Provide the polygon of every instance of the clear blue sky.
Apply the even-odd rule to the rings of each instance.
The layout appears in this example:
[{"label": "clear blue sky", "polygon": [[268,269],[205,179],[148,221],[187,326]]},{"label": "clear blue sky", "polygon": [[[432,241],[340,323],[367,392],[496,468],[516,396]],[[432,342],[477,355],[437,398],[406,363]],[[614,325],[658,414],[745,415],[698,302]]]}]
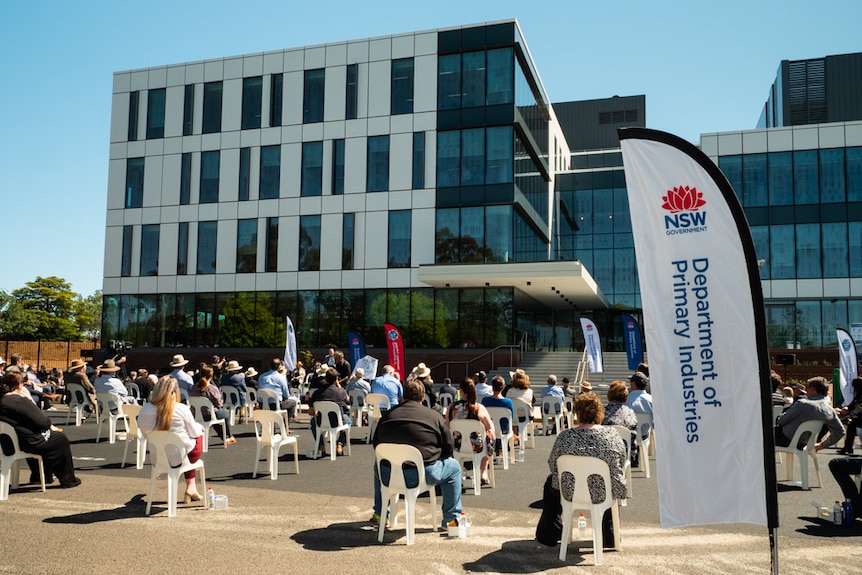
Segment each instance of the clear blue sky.
[{"label": "clear blue sky", "polygon": [[669,131],[698,144],[700,133],[754,128],[780,61],[862,51],[859,28],[862,17],[862,1],[832,0],[815,5],[805,0],[700,2],[673,0],[599,2],[579,0],[512,1],[508,0],[437,0],[421,2],[387,0],[298,2],[286,0],[183,0],[132,2],[110,0],[3,0],[0,6],[0,211],[5,214],[0,289],[9,292],[42,275],[65,277],[75,291],[86,296],[101,288],[112,76],[117,71],[512,18],[518,19],[551,101],[562,101],[646,94],[648,127]]}]

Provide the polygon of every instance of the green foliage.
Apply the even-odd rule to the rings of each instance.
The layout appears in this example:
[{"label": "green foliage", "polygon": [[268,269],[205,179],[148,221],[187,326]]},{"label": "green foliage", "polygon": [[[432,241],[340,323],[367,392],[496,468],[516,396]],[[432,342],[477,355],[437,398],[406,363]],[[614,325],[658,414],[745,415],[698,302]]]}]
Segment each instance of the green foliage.
[{"label": "green foliage", "polygon": [[56,341],[65,341],[98,338],[101,324],[101,292],[97,291],[87,298],[83,298],[73,291],[70,284],[63,279],[54,276],[46,277],[38,276],[35,280],[9,294],[0,291],[0,334],[5,339]]},{"label": "green foliage", "polygon": [[261,302],[257,305],[255,293],[244,293],[237,294],[226,303],[223,310],[224,318],[221,328],[220,339],[224,347],[278,347],[284,345],[284,332],[272,329],[276,324],[274,317],[267,302]]}]

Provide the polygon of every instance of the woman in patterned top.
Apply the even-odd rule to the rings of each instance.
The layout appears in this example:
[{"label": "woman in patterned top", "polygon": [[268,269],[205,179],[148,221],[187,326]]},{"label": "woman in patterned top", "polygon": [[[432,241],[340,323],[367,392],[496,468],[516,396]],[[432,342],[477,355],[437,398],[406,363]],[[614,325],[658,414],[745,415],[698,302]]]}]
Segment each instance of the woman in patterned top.
[{"label": "woman in patterned top", "polygon": [[632,467],[638,467],[639,463],[639,451],[635,446],[636,437],[635,432],[637,428],[637,417],[634,411],[625,404],[628,397],[628,387],[624,381],[613,381],[610,385],[607,394],[608,404],[605,410],[604,418],[602,425],[607,426],[618,425],[626,427],[632,431],[631,440],[630,445],[634,447],[631,451],[631,463]]},{"label": "woman in patterned top", "polygon": [[[604,409],[600,399],[595,393],[587,392],[578,396],[575,402],[574,408],[579,424],[574,428],[563,431],[558,435],[548,460],[551,473],[545,482],[543,498],[543,512],[536,530],[536,538],[539,542],[549,546],[554,546],[560,541],[562,533],[560,490],[567,499],[571,499],[574,489],[574,479],[568,474],[563,476],[562,486],[558,485],[557,470],[557,459],[563,455],[575,455],[596,457],[608,463],[610,474],[612,497],[616,499],[624,499],[626,495],[626,483],[624,471],[626,452],[624,443],[615,430],[601,425],[604,418]],[[593,502],[599,502],[605,499],[604,483],[597,477],[591,477],[588,481]],[[602,520],[605,541],[613,542],[610,509]]]}]

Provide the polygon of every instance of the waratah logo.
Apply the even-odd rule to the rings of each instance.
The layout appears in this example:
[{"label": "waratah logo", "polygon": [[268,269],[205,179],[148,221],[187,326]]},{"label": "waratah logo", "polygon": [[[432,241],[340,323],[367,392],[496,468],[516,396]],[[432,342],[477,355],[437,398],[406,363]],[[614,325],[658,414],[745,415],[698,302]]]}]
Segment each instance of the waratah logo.
[{"label": "waratah logo", "polygon": [[701,207],[707,203],[703,199],[703,194],[699,192],[694,188],[687,186],[683,187],[676,187],[668,191],[667,196],[661,197],[664,201],[662,208],[669,211],[674,214],[684,211],[696,212]]},{"label": "waratah logo", "polygon": [[687,186],[680,186],[668,191],[666,196],[662,196],[663,203],[661,207],[671,213],[665,215],[665,228],[668,235],[706,231],[706,212],[698,210],[706,204],[702,193],[698,192],[696,188]]},{"label": "waratah logo", "polygon": [[389,339],[393,340],[393,341],[398,339],[398,332],[395,330],[389,330],[388,335]]},{"label": "waratah logo", "polygon": [[845,351],[849,351],[851,348],[851,343],[850,341],[845,339],[846,340],[842,340],[842,346],[844,350]]}]

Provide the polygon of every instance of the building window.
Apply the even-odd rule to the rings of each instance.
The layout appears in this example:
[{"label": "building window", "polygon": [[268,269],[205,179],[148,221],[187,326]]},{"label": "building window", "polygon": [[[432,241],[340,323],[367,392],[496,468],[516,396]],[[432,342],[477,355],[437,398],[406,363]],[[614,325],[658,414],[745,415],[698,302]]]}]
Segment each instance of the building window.
[{"label": "building window", "polygon": [[252,273],[256,272],[258,223],[257,219],[239,219],[237,223],[236,258],[236,273]]},{"label": "building window", "polygon": [[243,78],[242,106],[241,121],[241,130],[261,128],[262,94],[262,76]]},{"label": "building window", "polygon": [[411,242],[412,214],[411,210],[396,210],[388,212],[388,268],[409,268],[411,264]]},{"label": "building window", "polygon": [[366,191],[370,192],[387,191],[389,187],[389,136],[374,136],[367,139],[367,176]]},{"label": "building window", "polygon": [[219,200],[219,181],[220,159],[220,151],[216,150],[214,151],[206,151],[201,153],[200,181],[199,192],[199,203],[217,203]]},{"label": "building window", "polygon": [[322,142],[304,142],[302,148],[301,196],[305,197],[322,195],[322,172],[323,146]]},{"label": "building window", "polygon": [[341,139],[332,140],[332,175],[331,179],[332,185],[332,194],[336,195],[340,195],[344,193],[344,189],[345,159],[344,155],[345,149],[345,141]]},{"label": "building window", "polygon": [[818,150],[793,151],[793,180],[794,186],[795,204],[816,204],[820,202],[818,171]]},{"label": "building window", "polygon": [[343,216],[342,230],[343,234],[342,239],[342,269],[346,270],[350,270],[354,269],[355,220],[355,213],[344,213]]},{"label": "building window", "polygon": [[266,221],[265,272],[274,272],[278,271],[278,245],[279,217],[268,217]]},{"label": "building window", "polygon": [[438,109],[443,110],[506,104],[511,104],[515,102],[514,87],[515,61],[513,48],[501,48],[487,51],[476,51],[459,54],[452,54],[438,57]]},{"label": "building window", "polygon": [[250,178],[250,148],[240,148],[238,187],[238,201],[245,201],[249,200]]},{"label": "building window", "polygon": [[409,114],[413,112],[414,91],[414,63],[413,58],[404,58],[391,61],[391,115],[405,114]]},{"label": "building window", "polygon": [[513,179],[514,145],[513,130],[511,126],[486,128],[486,160],[485,165],[486,173],[485,180],[487,184],[512,183]]},{"label": "building window", "polygon": [[127,277],[131,276],[132,240],[133,242],[133,226],[128,225],[123,227],[122,249],[121,258],[121,277]]},{"label": "building window", "polygon": [[271,76],[270,99],[270,104],[269,127],[281,126],[282,122],[283,96],[283,74],[274,74]]},{"label": "building window", "polygon": [[183,120],[183,136],[191,135],[193,131],[194,102],[195,84],[187,84],[184,88]]},{"label": "building window", "polygon": [[325,75],[325,69],[317,69],[313,70],[305,70],[304,76],[303,117],[303,123],[314,123],[323,121],[324,111]]},{"label": "building window", "polygon": [[188,273],[188,258],[189,236],[189,222],[180,222],[178,232],[177,257],[177,275],[184,275]]},{"label": "building window", "polygon": [[280,170],[281,150],[280,145],[260,147],[259,199],[271,199],[278,198],[280,194]]},{"label": "building window", "polygon": [[128,141],[136,141],[137,139],[138,116],[139,110],[139,91],[134,91],[129,93],[129,103],[128,124],[127,137]]},{"label": "building window", "polygon": [[165,104],[166,90],[163,88],[148,91],[147,118],[146,139],[158,139],[164,137],[165,117]]},{"label": "building window", "polygon": [[159,244],[160,232],[160,226],[157,224],[150,224],[141,226],[141,238],[140,257],[139,276],[154,276],[158,275]]},{"label": "building window", "polygon": [[452,187],[504,183],[512,183],[514,178],[514,135],[512,126],[493,127],[439,132],[437,138],[437,187]]},{"label": "building window", "polygon": [[197,274],[214,274],[216,269],[218,221],[203,221],[198,223],[197,271]]},{"label": "building window", "polygon": [[438,109],[457,109],[461,107],[461,54],[452,54],[438,57],[438,80],[437,84],[438,92]]},{"label": "building window", "polygon": [[125,208],[138,208],[142,207],[144,183],[144,172],[145,158],[128,158],[126,168],[126,179],[125,186],[126,190],[125,199]]},{"label": "building window", "polygon": [[181,176],[179,201],[180,205],[186,205],[190,204],[191,172],[191,167],[192,153],[183,153],[181,157]]},{"label": "building window", "polygon": [[479,51],[462,54],[462,70],[461,75],[462,85],[461,104],[462,108],[484,106],[485,102],[485,72],[486,68],[485,63],[485,51]]},{"label": "building window", "polygon": [[[514,86],[514,57],[512,48],[493,49],[487,52],[487,66],[486,99],[487,105],[510,104],[514,102],[513,90]],[[637,111],[635,109],[635,121]]]},{"label": "building window", "polygon": [[476,129],[461,130],[461,175],[460,182],[462,186],[480,185],[485,183],[485,136],[484,129],[480,128]]},{"label": "building window", "polygon": [[306,215],[300,217],[299,256],[299,271],[318,271],[320,268],[320,247],[321,219],[320,215]]},{"label": "building window", "polygon": [[358,99],[358,64],[349,64],[346,70],[346,102],[345,115],[346,119],[353,119],[357,118]]},{"label": "building window", "polygon": [[412,189],[421,189],[425,187],[425,136],[424,132],[415,132],[413,136],[412,179]]},{"label": "building window", "polygon": [[445,131],[437,133],[437,187],[456,187],[460,185],[460,131]]},{"label": "building window", "polygon": [[222,81],[210,82],[204,84],[203,105],[203,117],[202,134],[221,132],[222,113]]}]

